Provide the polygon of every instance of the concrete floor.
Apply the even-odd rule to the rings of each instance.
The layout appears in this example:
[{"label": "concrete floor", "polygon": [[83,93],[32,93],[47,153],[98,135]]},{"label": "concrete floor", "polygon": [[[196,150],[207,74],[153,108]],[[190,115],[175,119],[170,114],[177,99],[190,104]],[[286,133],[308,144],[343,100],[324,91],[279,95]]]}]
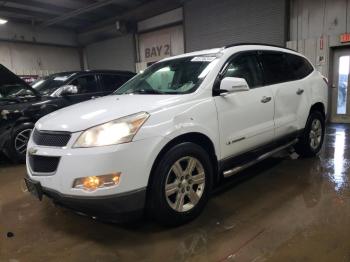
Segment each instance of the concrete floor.
[{"label": "concrete floor", "polygon": [[40,203],[25,191],[22,181],[25,171],[24,166],[13,166],[4,162],[0,164],[0,261],[226,261],[350,261],[350,200],[349,181],[350,151],[348,146],[350,141],[350,126],[330,126],[327,131],[325,146],[319,158],[309,159],[296,159],[292,157],[270,159],[240,174],[240,182],[233,180],[213,196],[203,214],[195,221],[179,228],[171,229],[161,227],[149,222],[137,223],[127,226],[106,224],[76,215],[69,211],[53,206],[47,199]]}]

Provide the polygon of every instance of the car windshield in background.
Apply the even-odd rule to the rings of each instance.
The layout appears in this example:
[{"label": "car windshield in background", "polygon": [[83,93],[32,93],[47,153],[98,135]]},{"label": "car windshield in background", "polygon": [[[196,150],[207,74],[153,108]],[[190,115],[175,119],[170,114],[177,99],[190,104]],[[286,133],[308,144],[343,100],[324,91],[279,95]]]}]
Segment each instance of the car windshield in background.
[{"label": "car windshield in background", "polygon": [[216,55],[214,54],[210,56],[194,56],[170,60],[157,63],[148,68],[142,73],[141,73],[126,83],[113,94],[121,95],[122,94],[184,94],[194,92],[198,87],[213,66],[216,60]]},{"label": "car windshield in background", "polygon": [[37,80],[32,83],[31,86],[42,95],[49,95],[59,87],[60,87],[70,78],[76,74],[74,73],[68,73],[62,74],[64,73],[60,74],[56,74],[44,77]]}]

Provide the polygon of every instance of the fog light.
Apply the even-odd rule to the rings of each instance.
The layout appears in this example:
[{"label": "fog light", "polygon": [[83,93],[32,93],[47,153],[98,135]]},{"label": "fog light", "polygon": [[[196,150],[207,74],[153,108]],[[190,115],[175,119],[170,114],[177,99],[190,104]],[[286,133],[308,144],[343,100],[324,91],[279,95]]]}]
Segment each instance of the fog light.
[{"label": "fog light", "polygon": [[120,180],[120,176],[121,174],[119,171],[118,173],[114,173],[106,175],[84,177],[75,179],[74,183],[73,184],[73,188],[86,190],[87,191],[93,191],[99,188],[106,188],[118,185]]}]

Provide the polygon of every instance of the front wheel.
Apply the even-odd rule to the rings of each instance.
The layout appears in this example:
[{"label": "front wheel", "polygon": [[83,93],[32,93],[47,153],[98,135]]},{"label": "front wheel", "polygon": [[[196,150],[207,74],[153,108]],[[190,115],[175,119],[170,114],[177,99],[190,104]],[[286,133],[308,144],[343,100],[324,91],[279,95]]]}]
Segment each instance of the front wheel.
[{"label": "front wheel", "polygon": [[148,202],[148,210],[150,215],[157,221],[162,224],[167,225],[174,226],[183,224],[197,217],[203,209],[208,200],[212,185],[212,181],[213,173],[211,161],[207,153],[199,146],[193,143],[185,142],[174,147],[167,152],[161,159],[154,171],[150,184]]},{"label": "front wheel", "polygon": [[31,133],[34,127],[34,125],[30,123],[26,123],[28,124],[21,124],[15,127],[9,143],[7,152],[10,159],[12,161],[16,163],[23,163],[25,162],[27,146]]},{"label": "front wheel", "polygon": [[304,157],[312,157],[317,155],[321,149],[323,144],[325,132],[325,120],[323,116],[320,112],[316,111],[312,111],[309,116],[305,129],[302,135],[299,139],[299,141],[295,147],[297,153]]}]

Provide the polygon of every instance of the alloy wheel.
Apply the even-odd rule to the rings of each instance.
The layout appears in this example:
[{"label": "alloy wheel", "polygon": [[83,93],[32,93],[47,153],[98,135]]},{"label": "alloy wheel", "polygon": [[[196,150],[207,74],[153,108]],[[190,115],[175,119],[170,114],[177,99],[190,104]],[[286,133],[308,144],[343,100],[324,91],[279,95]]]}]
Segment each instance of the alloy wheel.
[{"label": "alloy wheel", "polygon": [[184,212],[188,211],[192,209],[197,205],[200,200],[202,196],[204,191],[205,183],[206,178],[205,173],[203,166],[198,159],[188,156],[189,157],[184,157],[178,160],[171,166],[170,170],[167,175],[166,179],[165,188],[165,195],[168,203],[170,207],[174,210],[178,212]]},{"label": "alloy wheel", "polygon": [[24,154],[26,152],[27,148],[27,144],[29,140],[32,130],[33,129],[27,129],[23,130],[16,135],[14,143],[15,146],[15,150],[20,154]]},{"label": "alloy wheel", "polygon": [[320,146],[322,139],[322,133],[323,131],[321,121],[318,119],[314,119],[311,125],[311,129],[309,134],[310,140],[310,144],[311,148],[315,150]]}]

